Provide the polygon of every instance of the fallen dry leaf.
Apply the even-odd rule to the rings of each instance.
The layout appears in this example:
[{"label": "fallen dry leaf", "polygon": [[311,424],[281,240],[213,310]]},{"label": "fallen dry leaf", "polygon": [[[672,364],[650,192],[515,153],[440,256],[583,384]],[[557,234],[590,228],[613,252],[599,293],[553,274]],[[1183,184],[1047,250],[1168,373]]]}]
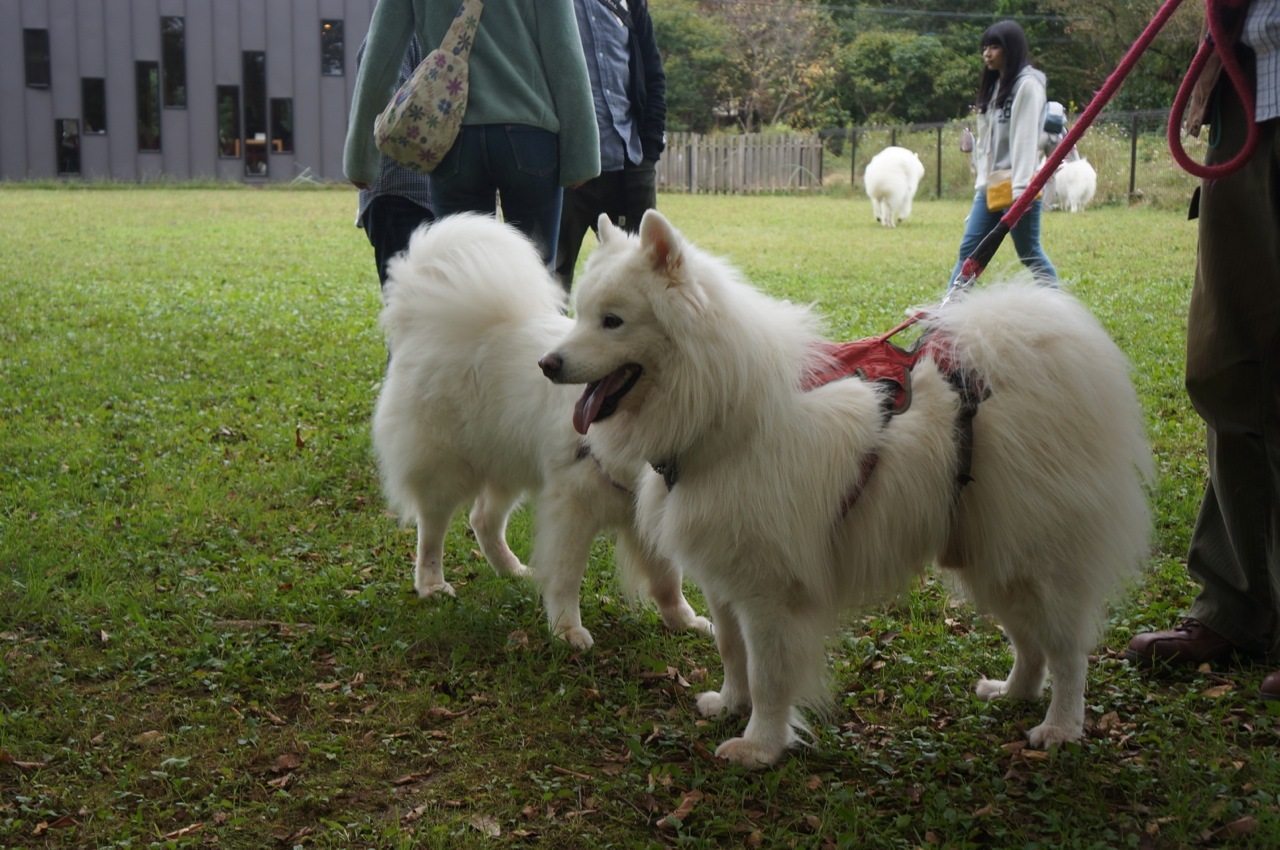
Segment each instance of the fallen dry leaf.
[{"label": "fallen dry leaf", "polygon": [[163,740],[165,736],[163,732],[156,730],[152,730],[141,733],[134,738],[134,743],[140,745],[148,745],[157,743]]},{"label": "fallen dry leaf", "polygon": [[302,762],[302,758],[300,754],[295,752],[290,752],[279,755],[270,769],[272,773],[280,773],[294,770],[301,766]]},{"label": "fallen dry leaf", "polygon": [[163,836],[164,840],[172,841],[201,831],[204,827],[204,823],[200,822],[168,833]]},{"label": "fallen dry leaf", "polygon": [[5,750],[0,750],[0,764],[7,764],[12,765],[21,769],[39,769],[48,765],[44,762],[38,762],[22,761],[15,759],[9,751]]},{"label": "fallen dry leaf", "polygon": [[498,838],[501,834],[501,830],[497,820],[493,817],[488,815],[475,815],[469,820],[470,826],[489,838]]},{"label": "fallen dry leaf", "polygon": [[661,828],[674,829],[676,824],[671,821],[684,822],[691,813],[695,805],[700,802],[703,796],[702,792],[696,789],[688,792],[684,795],[678,807],[667,815],[658,821],[657,825]]}]

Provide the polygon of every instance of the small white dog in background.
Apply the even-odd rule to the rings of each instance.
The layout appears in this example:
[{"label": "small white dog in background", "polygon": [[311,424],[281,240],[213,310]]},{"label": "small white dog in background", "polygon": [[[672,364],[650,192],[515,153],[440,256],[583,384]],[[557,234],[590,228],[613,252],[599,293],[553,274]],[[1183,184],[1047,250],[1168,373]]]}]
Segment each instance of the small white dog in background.
[{"label": "small white dog in background", "polygon": [[712,631],[707,619],[696,615],[683,596],[679,568],[638,541],[634,528],[634,472],[618,480],[606,476],[573,426],[575,389],[551,385],[539,372],[538,357],[569,330],[573,322],[562,313],[565,298],[562,286],[549,274],[530,240],[490,216],[456,215],[414,232],[407,251],[391,260],[381,323],[387,333],[390,361],[373,420],[373,441],[387,499],[406,521],[416,521],[418,534],[414,585],[420,597],[454,593],[443,572],[443,542],[455,510],[474,499],[469,519],[482,553],[499,575],[529,574],[506,541],[506,519],[525,493],[535,497],[532,573],[540,587],[551,631],[580,650],[594,642],[580,618],[580,588],[594,539],[604,529],[616,529],[618,559],[635,590],[649,589],[668,628]]},{"label": "small white dog in background", "polygon": [[1083,156],[1073,161],[1063,163],[1054,175],[1055,187],[1060,207],[1073,213],[1082,211],[1093,198],[1097,187],[1097,175],[1095,169]]},{"label": "small white dog in background", "polygon": [[932,561],[946,567],[980,610],[994,614],[1013,645],[1014,663],[1007,680],[978,680],[978,697],[1038,700],[1049,674],[1053,693],[1044,720],[1027,734],[1035,747],[1079,739],[1083,732],[1088,658],[1105,620],[1106,602],[1148,559],[1150,524],[1144,483],[1153,475],[1140,408],[1123,355],[1084,306],[1060,290],[1032,285],[989,285],[952,299],[926,317],[927,352],[911,370],[905,408],[892,413],[891,394],[878,383],[848,376],[811,388],[813,376],[833,366],[810,309],[764,296],[725,263],[693,247],[658,212],[650,210],[633,238],[600,218],[600,244],[589,260],[576,292],[576,323],[541,361],[544,373],[560,384],[586,384],[575,421],[607,468],[653,467],[638,492],[639,525],[658,550],[680,561],[699,584],[711,609],[724,670],[723,687],[699,695],[697,707],[703,716],[750,714],[744,732],[720,744],[717,755],[751,767],[772,763],[799,740],[797,706],[827,704],[825,636],[838,627],[841,610],[872,605],[905,589]]},{"label": "small white dog in background", "polygon": [[864,184],[866,193],[872,203],[874,216],[884,227],[895,227],[897,222],[910,216],[914,197],[925,170],[917,153],[902,147],[890,146],[877,153],[869,162],[864,171]]}]

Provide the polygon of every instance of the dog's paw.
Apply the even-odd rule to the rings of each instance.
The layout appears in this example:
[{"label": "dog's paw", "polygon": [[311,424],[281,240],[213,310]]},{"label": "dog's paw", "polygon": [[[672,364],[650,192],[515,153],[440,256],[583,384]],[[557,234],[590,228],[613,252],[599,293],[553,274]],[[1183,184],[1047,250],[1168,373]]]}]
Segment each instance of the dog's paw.
[{"label": "dog's paw", "polygon": [[714,627],[708,618],[696,615],[691,608],[679,616],[671,616],[663,615],[664,625],[673,631],[696,631],[708,636],[714,636]]},{"label": "dog's paw", "polygon": [[583,651],[590,649],[595,644],[591,634],[585,627],[579,626],[569,628],[557,633],[557,637],[565,641],[576,650]]},{"label": "dog's paw", "polygon": [[704,718],[714,718],[724,716],[730,712],[730,708],[723,699],[720,693],[715,691],[707,691],[698,695],[696,701],[698,711]]},{"label": "dog's paw", "polygon": [[750,769],[763,769],[777,761],[786,747],[776,747],[764,746],[745,737],[735,737],[722,742],[716,750],[715,755],[728,761]]},{"label": "dog's paw", "polygon": [[707,691],[698,695],[696,702],[699,713],[706,718],[714,718],[745,713],[750,709],[750,700],[741,701],[733,699],[726,691]]},{"label": "dog's paw", "polygon": [[492,563],[493,569],[497,575],[508,577],[526,577],[532,575],[532,571],[529,567],[513,557],[509,563],[504,563],[496,561]]},{"label": "dog's paw", "polygon": [[1053,726],[1046,723],[1033,728],[1027,733],[1028,741],[1033,748],[1040,749],[1046,749],[1054,744],[1063,744],[1079,740],[1083,734],[1083,728],[1067,728],[1059,726]]},{"label": "dog's paw", "polygon": [[698,616],[693,618],[691,622],[687,624],[686,628],[697,631],[709,637],[714,638],[715,634],[714,625],[707,617]]},{"label": "dog's paw", "polygon": [[975,687],[975,692],[978,698],[983,701],[992,701],[1003,697],[1008,694],[1008,688],[1006,680],[992,680],[984,678],[980,678]]},{"label": "dog's paw", "polygon": [[444,596],[451,597],[456,597],[455,589],[446,581],[430,582],[416,583],[415,588],[418,596],[422,599]]}]

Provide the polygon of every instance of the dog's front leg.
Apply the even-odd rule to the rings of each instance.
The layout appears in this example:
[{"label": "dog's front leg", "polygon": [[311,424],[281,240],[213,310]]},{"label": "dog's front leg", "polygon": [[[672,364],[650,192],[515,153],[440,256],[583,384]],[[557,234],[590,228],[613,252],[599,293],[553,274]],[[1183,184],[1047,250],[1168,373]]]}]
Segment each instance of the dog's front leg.
[{"label": "dog's front leg", "polygon": [[724,675],[724,680],[721,691],[707,691],[697,697],[697,708],[702,715],[709,718],[742,713],[750,708],[750,700],[747,653],[737,616],[730,606],[717,599],[709,592],[705,592],[712,617],[717,644],[721,656]]},{"label": "dog's front leg", "polygon": [[824,665],[823,636],[816,617],[797,606],[759,602],[737,607],[738,622],[746,652],[751,708],[751,717],[742,736],[724,741],[716,751],[716,755],[751,768],[760,768],[776,762],[788,748],[800,740],[793,727],[803,728],[803,723],[795,707],[798,703],[817,700],[822,686]]},{"label": "dog's front leg", "polygon": [[594,642],[592,635],[581,623],[580,594],[592,542],[599,531],[598,524],[588,512],[579,509],[575,488],[569,487],[559,491],[552,488],[544,489],[538,497],[531,563],[534,577],[540,588],[548,622],[552,634],[563,639],[577,650],[590,649]]}]

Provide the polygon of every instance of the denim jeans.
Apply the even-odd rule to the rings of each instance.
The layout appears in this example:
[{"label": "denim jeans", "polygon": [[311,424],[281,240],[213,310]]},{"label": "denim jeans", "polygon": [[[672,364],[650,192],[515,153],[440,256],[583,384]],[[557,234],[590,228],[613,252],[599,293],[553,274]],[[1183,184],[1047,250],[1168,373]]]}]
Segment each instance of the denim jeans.
[{"label": "denim jeans", "polygon": [[410,236],[421,225],[433,221],[432,213],[421,205],[399,195],[385,194],[376,197],[370,202],[365,214],[364,227],[367,237],[375,252],[375,259],[380,281],[384,288],[387,280],[387,264],[392,257],[407,249]]},{"label": "denim jeans", "polygon": [[627,163],[623,170],[606,172],[574,189],[565,190],[558,245],[556,273],[567,291],[571,288],[578,256],[587,230],[596,230],[599,214],[606,213],[615,224],[631,233],[637,233],[644,212],[656,206],[656,162],[646,161],[638,165]]},{"label": "denim jeans", "polygon": [[[1058,274],[1040,244],[1040,224],[1042,200],[1035,200],[1026,210],[1010,233],[1018,257],[1032,272],[1037,282],[1043,285],[1058,287]],[[984,191],[980,190],[975,193],[974,201],[959,248],[959,256],[948,283],[948,287],[956,280],[965,259],[969,257],[988,233],[996,226],[1006,210],[994,212],[988,210]]]},{"label": "denim jeans", "polygon": [[429,177],[433,201],[438,217],[464,212],[496,214],[499,195],[504,220],[518,229],[534,242],[549,269],[554,264],[562,202],[560,178],[558,134],[528,125],[489,125],[464,125],[453,147]]}]

